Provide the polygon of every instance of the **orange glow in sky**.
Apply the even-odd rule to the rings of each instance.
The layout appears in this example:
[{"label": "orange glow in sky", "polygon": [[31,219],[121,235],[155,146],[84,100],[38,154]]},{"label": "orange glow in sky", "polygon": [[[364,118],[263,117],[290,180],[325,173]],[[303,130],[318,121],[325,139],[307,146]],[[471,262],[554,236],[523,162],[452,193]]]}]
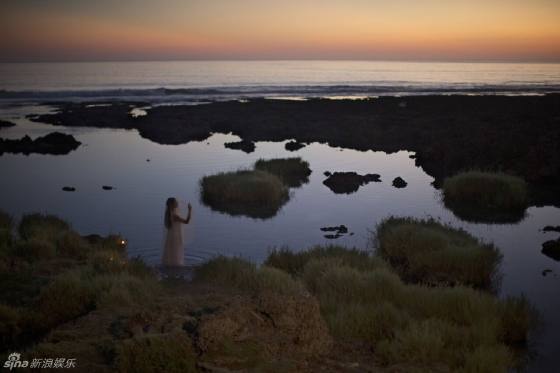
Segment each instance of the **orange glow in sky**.
[{"label": "orange glow in sky", "polygon": [[113,1],[107,0],[85,1],[57,0],[2,0],[0,7],[0,61],[86,60],[241,59],[366,59],[560,61],[560,0],[298,0],[271,1],[261,0],[133,0]]}]

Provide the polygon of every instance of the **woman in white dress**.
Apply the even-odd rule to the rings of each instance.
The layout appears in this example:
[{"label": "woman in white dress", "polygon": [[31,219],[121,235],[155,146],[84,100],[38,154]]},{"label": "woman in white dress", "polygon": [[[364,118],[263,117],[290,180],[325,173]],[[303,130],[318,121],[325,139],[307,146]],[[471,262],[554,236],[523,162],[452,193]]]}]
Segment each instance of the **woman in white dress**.
[{"label": "woman in white dress", "polygon": [[176,198],[167,198],[166,207],[164,218],[164,223],[166,230],[166,234],[162,258],[162,264],[165,266],[183,266],[184,264],[183,224],[189,224],[191,218],[192,206],[188,203],[188,214],[185,220],[179,214],[179,205]]}]

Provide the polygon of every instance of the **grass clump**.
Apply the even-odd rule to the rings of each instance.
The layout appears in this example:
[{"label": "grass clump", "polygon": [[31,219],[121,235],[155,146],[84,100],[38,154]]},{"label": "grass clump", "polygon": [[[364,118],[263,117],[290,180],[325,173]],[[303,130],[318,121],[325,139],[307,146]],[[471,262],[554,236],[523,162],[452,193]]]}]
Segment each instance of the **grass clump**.
[{"label": "grass clump", "polygon": [[492,290],[497,286],[498,269],[502,256],[498,249],[491,244],[484,244],[464,230],[454,228],[440,223],[433,219],[420,220],[411,218],[399,218],[391,217],[381,222],[378,226],[374,237],[377,244],[377,253],[395,268],[405,281],[435,285],[468,285],[476,288]]},{"label": "grass clump", "polygon": [[328,258],[336,258],[342,264],[350,265],[355,268],[364,269],[370,269],[386,267],[386,263],[379,258],[372,256],[369,252],[356,249],[348,249],[342,246],[331,245],[327,246],[316,246],[308,250],[297,252],[293,252],[288,249],[280,249],[271,251],[265,261],[265,265],[279,269],[293,275],[301,275],[305,266],[311,259]]},{"label": "grass clump", "polygon": [[220,256],[206,262],[200,266],[196,268],[194,279],[197,282],[203,282],[226,287],[235,288],[243,291],[258,292],[269,291],[278,294],[286,295],[301,294],[303,290],[302,284],[295,280],[287,273],[278,269],[266,266],[262,266],[258,269],[254,264],[239,258],[231,258]]},{"label": "grass clump", "polygon": [[18,229],[20,237],[27,240],[32,238],[50,241],[56,241],[60,234],[70,230],[70,226],[63,220],[55,216],[46,214],[32,213],[34,214],[28,214],[23,216],[20,222]]},{"label": "grass clump", "polygon": [[291,158],[273,159],[268,160],[260,159],[254,164],[254,169],[268,172],[281,178],[284,183],[290,187],[299,187],[309,181],[309,176],[312,172],[309,167],[309,163],[303,160],[299,157],[295,157]]},{"label": "grass clump", "polygon": [[202,202],[215,210],[233,215],[244,215],[255,218],[269,218],[275,215],[278,211],[289,199],[289,192],[288,188],[279,177],[268,172],[257,170],[239,170],[241,171],[222,173],[215,175],[203,177],[200,182],[201,198]]},{"label": "grass clump", "polygon": [[317,297],[321,306],[321,311],[333,335],[342,341],[365,343],[374,349],[376,357],[386,366],[405,364],[429,370],[458,371],[471,372],[488,363],[487,371],[506,371],[518,365],[518,360],[512,349],[526,342],[535,320],[533,309],[524,298],[498,299],[489,293],[461,286],[451,287],[432,287],[404,283],[397,274],[386,267],[366,269],[357,265],[343,264],[341,258],[334,257],[312,258],[306,263],[301,277],[309,291]]},{"label": "grass clump", "polygon": [[459,218],[471,221],[492,222],[514,222],[523,219],[528,202],[527,184],[523,179],[502,173],[474,171],[460,173],[445,180],[443,186],[443,198],[445,205],[453,211]]}]

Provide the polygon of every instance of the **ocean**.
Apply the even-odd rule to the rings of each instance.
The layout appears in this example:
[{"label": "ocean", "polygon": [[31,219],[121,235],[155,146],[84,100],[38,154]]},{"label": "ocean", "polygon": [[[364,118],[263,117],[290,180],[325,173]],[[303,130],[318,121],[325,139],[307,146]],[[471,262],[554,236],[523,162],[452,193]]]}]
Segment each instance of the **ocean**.
[{"label": "ocean", "polygon": [[111,99],[147,101],[154,104],[163,103],[197,103],[209,101],[239,99],[258,97],[298,99],[319,97],[334,98],[360,98],[390,95],[468,94],[538,95],[560,91],[560,64],[391,62],[369,61],[170,61],[166,62],[102,62],[80,63],[0,63],[0,101],[38,102],[65,100],[106,100]]}]

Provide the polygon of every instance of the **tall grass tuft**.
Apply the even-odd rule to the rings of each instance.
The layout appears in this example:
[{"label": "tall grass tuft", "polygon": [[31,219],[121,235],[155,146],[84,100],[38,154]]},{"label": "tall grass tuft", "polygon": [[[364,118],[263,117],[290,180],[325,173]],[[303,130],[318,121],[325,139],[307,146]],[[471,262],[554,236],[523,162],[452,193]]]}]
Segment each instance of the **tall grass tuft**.
[{"label": "tall grass tuft", "polygon": [[282,295],[301,295],[304,291],[302,284],[298,281],[294,279],[287,273],[272,267],[264,266],[257,268],[254,264],[240,258],[231,258],[220,256],[206,262],[195,269],[194,281],[212,284],[256,293],[263,292],[270,292]]},{"label": "tall grass tuft", "polygon": [[279,177],[268,172],[257,170],[242,170],[234,172],[220,173],[215,175],[203,177],[200,182],[200,190],[202,202],[215,210],[233,215],[244,215],[255,218],[268,218],[274,216],[278,211],[289,199],[289,193],[288,188]]},{"label": "tall grass tuft", "polygon": [[525,341],[534,324],[524,320],[534,320],[534,310],[523,297],[513,300],[500,300],[489,293],[462,286],[448,287],[431,287],[405,283],[389,269],[380,267],[365,270],[343,264],[340,258],[334,257],[310,258],[301,275],[306,286],[319,300],[322,313],[333,335],[343,341],[367,343],[375,352],[376,358],[386,366],[399,365],[421,367],[429,371],[462,371],[467,372],[482,371],[505,372],[519,364],[518,356],[514,355],[513,350],[521,340]]},{"label": "tall grass tuft", "polygon": [[56,216],[44,214],[35,213],[33,214],[28,214],[23,216],[18,227],[20,237],[23,239],[39,239],[53,242],[57,240],[60,234],[70,230],[70,226],[64,221]]},{"label": "tall grass tuft", "polygon": [[328,246],[316,246],[308,250],[297,252],[293,252],[286,248],[276,249],[270,252],[265,262],[265,265],[277,268],[293,275],[301,275],[305,266],[311,259],[326,258],[335,258],[343,264],[351,266],[362,270],[386,267],[386,263],[378,257],[372,256],[370,252],[356,249],[349,249],[341,246],[332,245]]},{"label": "tall grass tuft", "polygon": [[501,173],[477,171],[467,171],[445,179],[443,187],[443,197],[445,205],[449,208],[459,217],[466,220],[475,221],[501,222],[516,221],[523,218],[528,202],[527,184],[522,178]]},{"label": "tall grass tuft", "polygon": [[429,284],[464,285],[472,286],[476,288],[492,290],[498,285],[498,271],[502,256],[498,249],[494,245],[483,243],[463,230],[444,225],[433,219],[420,220],[411,218],[401,218],[391,217],[384,220],[379,224],[373,237],[377,247],[377,253],[394,267],[402,278],[408,282]]},{"label": "tall grass tuft", "polygon": [[299,157],[290,158],[272,159],[268,160],[260,159],[254,164],[254,169],[268,172],[281,178],[284,183],[290,187],[299,187],[309,181],[308,177],[312,172],[309,167],[309,163],[303,160]]}]

